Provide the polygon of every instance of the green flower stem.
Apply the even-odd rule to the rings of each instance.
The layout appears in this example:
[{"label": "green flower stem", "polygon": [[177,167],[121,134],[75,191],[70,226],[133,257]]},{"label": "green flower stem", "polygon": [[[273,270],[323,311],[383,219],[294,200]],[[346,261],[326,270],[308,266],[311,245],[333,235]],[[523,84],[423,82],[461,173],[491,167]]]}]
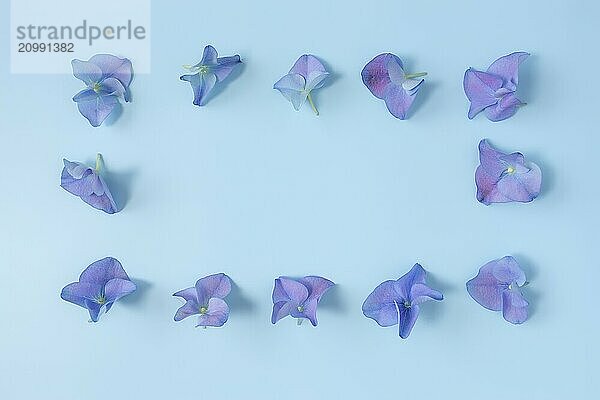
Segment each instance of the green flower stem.
[{"label": "green flower stem", "polygon": [[427,72],[418,72],[420,73],[405,74],[405,78],[408,79],[412,79],[422,77],[427,75]]},{"label": "green flower stem", "polygon": [[297,321],[297,325],[300,326],[302,324],[303,320],[302,318],[298,318]]},{"label": "green flower stem", "polygon": [[98,173],[99,173],[101,169],[103,162],[102,155],[99,153],[98,152],[96,157],[95,172]]},{"label": "green flower stem", "polygon": [[307,97],[308,100],[313,110],[318,117],[319,113],[313,101],[311,94],[309,93]]}]

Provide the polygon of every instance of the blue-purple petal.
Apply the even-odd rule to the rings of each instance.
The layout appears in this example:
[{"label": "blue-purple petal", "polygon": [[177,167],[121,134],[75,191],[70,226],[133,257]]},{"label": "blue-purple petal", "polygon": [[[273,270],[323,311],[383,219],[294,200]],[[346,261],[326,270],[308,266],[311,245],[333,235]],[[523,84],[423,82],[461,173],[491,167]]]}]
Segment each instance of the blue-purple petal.
[{"label": "blue-purple petal", "polygon": [[542,176],[540,168],[534,163],[525,163],[524,159],[520,153],[505,154],[496,150],[484,139],[479,143],[480,163],[475,174],[475,178],[477,189],[477,199],[484,204],[499,203],[515,201],[520,202],[530,202],[540,194]]},{"label": "blue-purple petal", "polygon": [[365,316],[374,320],[381,326],[385,327],[394,325],[398,323],[398,310],[397,303],[399,300],[399,295],[396,289],[396,281],[388,280],[377,286],[369,295],[365,300],[362,306],[362,311]]},{"label": "blue-purple petal", "polygon": [[195,286],[193,287],[187,288],[179,291],[173,294],[173,296],[177,297],[181,297],[187,301],[193,301],[197,303],[198,303],[198,297],[196,288]]},{"label": "blue-purple petal", "polygon": [[79,278],[79,282],[84,282],[101,285],[103,287],[110,279],[119,278],[127,280],[130,280],[127,274],[118,260],[112,257],[106,257],[91,264],[82,272]]},{"label": "blue-purple petal", "polygon": [[73,74],[76,78],[84,82],[87,86],[91,86],[95,83],[99,82],[102,78],[103,74],[101,68],[94,63],[89,61],[84,61],[75,59],[70,63],[72,64]]},{"label": "blue-purple petal", "polygon": [[101,315],[106,312],[106,306],[100,304],[95,301],[86,299],[85,302],[85,307],[88,309],[90,317],[92,322],[98,322],[100,315]]},{"label": "blue-purple petal", "polygon": [[515,258],[511,256],[506,256],[490,262],[492,266],[492,274],[499,282],[508,284],[515,283],[519,286],[525,285],[526,277],[524,271],[520,267]]},{"label": "blue-purple petal", "polygon": [[336,285],[331,281],[325,278],[317,276],[307,276],[299,279],[299,282],[303,284],[308,290],[308,299],[314,299],[318,302],[324,294],[327,291]]},{"label": "blue-purple petal", "polygon": [[231,280],[226,274],[222,273],[210,275],[200,279],[196,282],[195,286],[198,298],[198,303],[202,306],[206,306],[211,298],[224,298],[231,292]]},{"label": "blue-purple petal", "polygon": [[[77,163],[77,165],[67,160],[63,160],[65,166],[61,174],[61,186],[70,193],[79,197],[85,202],[95,208],[106,212],[112,214],[119,211],[104,179],[91,168],[83,168],[83,164]],[[69,171],[72,171],[76,177],[72,176]]]},{"label": "blue-purple petal", "polygon": [[106,283],[104,287],[104,294],[106,302],[113,303],[123,297],[135,292],[136,288],[135,283],[128,279],[117,278],[113,278]]},{"label": "blue-purple petal", "polygon": [[504,319],[509,322],[515,324],[520,324],[526,321],[528,317],[528,306],[529,304],[525,298],[523,297],[518,288],[504,290],[502,295],[503,303],[502,311]]},{"label": "blue-purple petal", "polygon": [[226,79],[231,73],[237,65],[241,63],[240,55],[234,55],[236,56],[220,57],[217,60],[217,64],[211,70],[216,76],[218,81],[220,82]]},{"label": "blue-purple petal", "polygon": [[396,281],[395,287],[399,297],[396,297],[395,300],[407,301],[411,299],[411,290],[415,284],[425,284],[426,272],[420,264],[416,263],[411,269],[410,271],[405,274]]},{"label": "blue-purple petal", "polygon": [[480,268],[477,276],[473,278],[466,283],[466,287],[469,294],[474,300],[482,306],[490,310],[497,311],[502,310],[502,292],[508,288],[508,283],[498,281],[493,272],[496,264],[498,260],[494,260],[487,263]]},{"label": "blue-purple petal", "polygon": [[497,103],[496,91],[502,86],[503,81],[500,77],[495,75],[469,68],[465,73],[463,83],[464,90],[467,97],[471,103],[468,114],[468,118],[472,119],[479,113],[485,109]]},{"label": "blue-purple petal", "polygon": [[293,279],[285,277],[280,277],[275,280],[274,289],[272,295],[273,304],[282,301],[290,302],[296,306],[303,303],[308,297],[309,293],[307,287],[301,283]]},{"label": "blue-purple petal", "polygon": [[196,326],[204,326],[219,327],[224,325],[228,319],[229,315],[229,308],[225,301],[219,298],[211,298],[208,302],[208,311],[204,314],[200,314],[198,318],[198,322]]},{"label": "blue-purple petal", "polygon": [[217,63],[218,54],[215,48],[211,45],[207,45],[204,49],[202,58],[199,64],[200,65],[205,65],[209,66],[216,65]]},{"label": "blue-purple petal", "polygon": [[106,79],[100,84],[100,88],[98,90],[98,94],[101,96],[115,96],[119,97],[121,96],[125,96],[126,89],[123,85],[118,79],[112,77]]},{"label": "blue-purple petal", "polygon": [[385,103],[390,113],[395,117],[402,120],[406,119],[408,111],[410,108],[416,97],[416,93],[410,94],[400,85],[395,85],[391,84],[384,95]]},{"label": "blue-purple petal", "polygon": [[439,301],[443,300],[443,294],[440,292],[431,288],[424,284],[420,283],[415,283],[411,289],[410,296],[410,303],[412,306],[420,304],[426,301],[433,300]]},{"label": "blue-purple petal", "polygon": [[217,76],[213,73],[208,73],[204,74],[196,73],[198,74],[184,75],[180,77],[181,80],[189,82],[193,90],[194,96],[193,104],[198,106],[202,106],[206,104],[208,100],[208,96],[214,87],[217,81]]},{"label": "blue-purple petal", "polygon": [[523,52],[515,52],[508,55],[501,57],[492,63],[487,70],[487,72],[500,76],[505,81],[503,86],[515,92],[518,84],[518,70],[520,65],[529,55],[529,53]]},{"label": "blue-purple petal", "polygon": [[88,94],[84,97],[82,96],[82,92],[75,96],[79,99],[75,100],[77,104],[79,112],[86,118],[93,127],[99,127],[112,112],[118,104],[118,97],[113,95],[104,95],[96,94],[96,96],[92,96]]},{"label": "blue-purple petal", "polygon": [[308,81],[309,76],[312,74],[318,74],[327,73],[327,71],[322,63],[315,56],[308,54],[300,56],[290,70],[288,74],[298,74],[304,77]]},{"label": "blue-purple petal", "polygon": [[408,338],[415,324],[419,314],[420,309],[418,305],[413,305],[410,307],[404,307],[401,305],[399,305],[399,336],[404,339]]},{"label": "blue-purple petal", "polygon": [[504,120],[514,115],[517,111],[519,107],[524,104],[512,93],[509,93],[500,98],[500,99],[496,104],[486,108],[484,111],[487,117],[490,121],[497,122]]},{"label": "blue-purple petal", "polygon": [[102,72],[102,76],[103,80],[110,78],[115,78],[120,81],[120,82],[126,90],[131,82],[133,76],[132,65],[130,60],[126,58],[121,58],[108,54],[97,54],[90,58],[89,62],[94,64],[99,67]]},{"label": "blue-purple petal", "polygon": [[199,314],[200,307],[198,303],[192,300],[188,301],[177,310],[174,316],[174,321],[178,322],[190,316],[194,315]]},{"label": "blue-purple petal", "polygon": [[74,282],[64,287],[61,292],[61,298],[66,301],[80,306],[86,308],[85,300],[93,300],[102,294],[102,286],[98,284],[83,282]]},{"label": "blue-purple petal", "polygon": [[290,315],[291,311],[294,306],[288,301],[283,300],[274,303],[273,307],[271,320],[272,324],[274,324],[286,316]]},{"label": "blue-purple petal", "polygon": [[305,318],[309,320],[313,326],[317,326],[318,323],[316,313],[317,311],[318,301],[316,298],[312,298],[305,301],[302,305],[301,311],[297,308],[292,307],[290,311],[290,315],[295,318]]}]

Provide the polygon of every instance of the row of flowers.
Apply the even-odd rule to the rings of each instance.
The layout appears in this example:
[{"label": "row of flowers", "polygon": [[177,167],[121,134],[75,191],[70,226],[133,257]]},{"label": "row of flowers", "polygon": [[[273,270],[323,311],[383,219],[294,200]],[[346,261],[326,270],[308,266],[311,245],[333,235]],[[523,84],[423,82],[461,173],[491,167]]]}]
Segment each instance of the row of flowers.
[{"label": "row of flowers", "polygon": [[[73,99],[77,104],[80,112],[94,127],[100,126],[113,111],[121,99],[128,103],[131,99],[130,90],[133,74],[131,60],[106,54],[98,54],[86,61],[72,60],[73,75],[86,84],[86,88],[75,95]],[[530,54],[523,52],[515,52],[495,60],[484,72],[470,67],[464,74],[463,84],[465,93],[471,104],[468,113],[468,118],[472,119],[482,111],[490,121],[499,121],[509,118],[524,104],[516,96],[519,66]],[[390,53],[379,54],[365,65],[361,73],[363,83],[375,97],[384,101],[390,113],[396,118],[406,119],[427,72],[407,73],[400,57]],[[307,101],[316,114],[319,114],[312,96],[312,92],[323,87],[331,74],[317,57],[307,54],[300,57],[285,76],[278,80],[273,87],[292,103],[295,110],[299,110]],[[202,59],[196,64],[183,66],[190,73],[180,76],[181,80],[190,83],[194,93],[193,105],[202,106],[206,104],[214,88],[228,77],[242,61],[239,55],[220,57],[214,47],[209,45],[204,48]]]},{"label": "row of flowers", "polygon": [[[398,325],[400,338],[408,338],[419,316],[421,303],[431,300],[443,301],[443,294],[427,285],[425,269],[417,263],[404,275],[398,279],[384,281],[369,294],[362,305],[362,313],[384,327]],[[527,319],[529,302],[522,295],[522,288],[528,284],[525,274],[511,255],[487,263],[480,268],[477,275],[466,283],[466,290],[477,303],[490,310],[501,311],[505,320],[514,324],[521,324]],[[102,314],[107,313],[118,300],[136,291],[136,285],[129,277],[118,260],[109,256],[91,264],[81,273],[78,282],[73,282],[62,289],[61,298],[88,310],[92,322],[97,322]],[[197,314],[197,327],[221,327],[229,320],[230,309],[226,299],[232,289],[232,279],[223,272],[201,278],[193,286],[176,292],[172,295],[186,301],[176,312],[173,320],[179,321]],[[313,326],[317,326],[317,308],[323,296],[336,285],[331,280],[318,276],[306,276],[302,278],[282,277],[275,279],[272,295],[273,306],[271,320],[273,324],[288,316],[296,318],[299,326],[306,318]]]},{"label": "row of flowers", "polygon": [[[540,168],[534,163],[525,161],[524,156],[518,152],[508,154],[494,149],[485,138],[479,144],[479,151],[480,163],[475,172],[476,194],[478,201],[484,204],[514,202],[531,202],[539,195],[541,187],[542,177]],[[79,197],[86,203],[109,214],[113,214],[119,211],[107,184],[101,173],[102,165],[102,157],[98,153],[95,167],[91,167],[79,162],[74,162],[64,159],[64,165],[61,176],[61,186],[70,193]]]}]

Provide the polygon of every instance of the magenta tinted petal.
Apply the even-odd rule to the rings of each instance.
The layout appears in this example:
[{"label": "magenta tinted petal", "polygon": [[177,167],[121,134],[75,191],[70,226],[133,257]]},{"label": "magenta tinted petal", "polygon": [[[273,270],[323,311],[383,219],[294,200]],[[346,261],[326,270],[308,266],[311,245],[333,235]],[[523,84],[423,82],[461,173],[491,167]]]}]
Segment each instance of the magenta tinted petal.
[{"label": "magenta tinted petal", "polygon": [[362,308],[363,313],[365,316],[374,320],[381,326],[385,327],[394,325],[398,323],[398,310],[395,303],[399,301],[399,295],[396,289],[396,281],[389,280],[382,283],[375,288],[364,301]]},{"label": "magenta tinted petal", "polygon": [[385,53],[377,56],[364,67],[361,74],[364,83],[374,96],[384,100],[388,109],[393,116],[400,119],[406,119],[408,111],[412,104],[419,88],[424,80],[407,79],[402,62],[397,56],[389,53]]},{"label": "magenta tinted petal", "polygon": [[413,305],[410,307],[405,307],[399,304],[399,336],[404,339],[408,338],[417,320],[419,313],[420,309],[418,305]]},{"label": "magenta tinted petal", "polygon": [[389,53],[385,53],[377,56],[368,63],[366,64],[361,73],[363,82],[375,97],[383,99],[388,87],[392,83],[388,72],[388,62],[392,59],[396,60],[400,67],[402,68],[402,63],[400,59]]},{"label": "magenta tinted petal", "polygon": [[514,324],[520,324],[526,321],[528,316],[528,306],[529,304],[518,289],[508,289],[503,292],[503,305],[502,309],[504,318],[505,320]]},{"label": "magenta tinted petal", "polygon": [[503,78],[505,82],[504,86],[513,91],[516,90],[518,83],[518,70],[520,65],[529,55],[529,53],[523,52],[515,52],[508,55],[501,57],[492,63],[488,69],[487,72],[497,75]]},{"label": "magenta tinted petal", "polygon": [[208,303],[208,311],[204,314],[200,314],[198,318],[198,322],[196,326],[207,326],[218,327],[223,326],[228,319],[229,315],[229,308],[225,301],[219,298],[211,298]]}]

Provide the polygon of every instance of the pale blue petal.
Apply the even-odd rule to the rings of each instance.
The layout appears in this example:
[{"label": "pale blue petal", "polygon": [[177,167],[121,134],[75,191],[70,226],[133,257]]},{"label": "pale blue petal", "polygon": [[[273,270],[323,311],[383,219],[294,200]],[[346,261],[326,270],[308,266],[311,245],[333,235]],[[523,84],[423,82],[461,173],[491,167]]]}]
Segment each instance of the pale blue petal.
[{"label": "pale blue petal", "polygon": [[309,93],[305,90],[305,85],[306,83],[304,77],[298,74],[287,74],[274,84],[274,89],[279,90],[286,99],[291,102],[295,110],[298,111],[306,100]]}]

